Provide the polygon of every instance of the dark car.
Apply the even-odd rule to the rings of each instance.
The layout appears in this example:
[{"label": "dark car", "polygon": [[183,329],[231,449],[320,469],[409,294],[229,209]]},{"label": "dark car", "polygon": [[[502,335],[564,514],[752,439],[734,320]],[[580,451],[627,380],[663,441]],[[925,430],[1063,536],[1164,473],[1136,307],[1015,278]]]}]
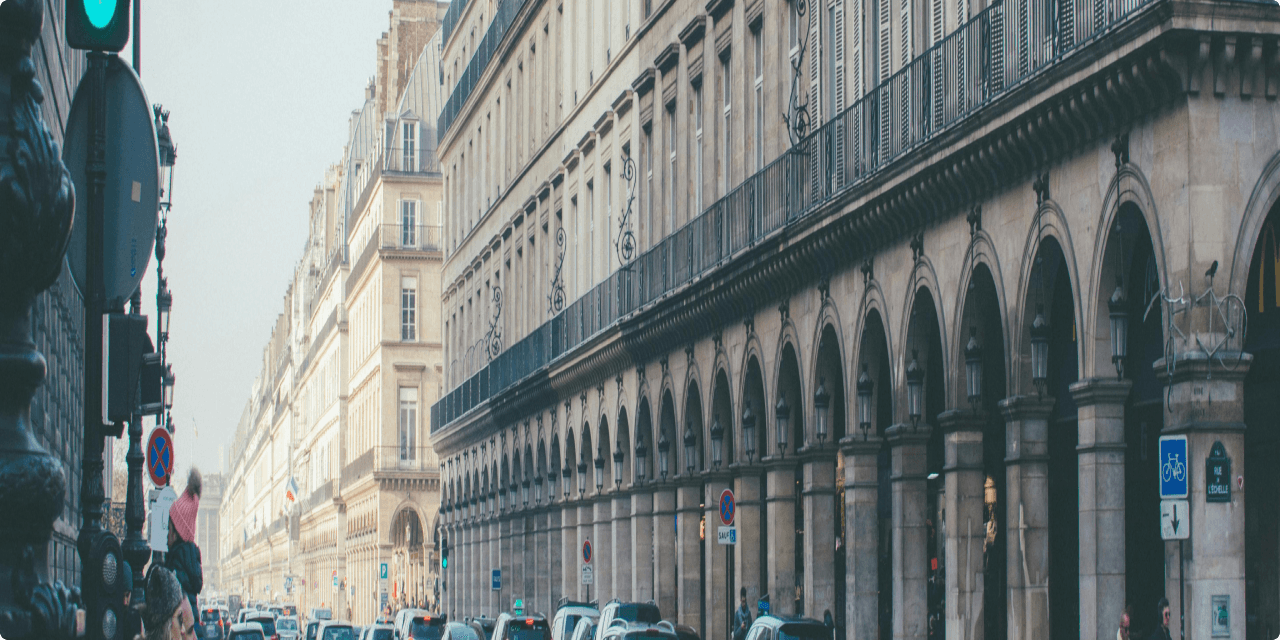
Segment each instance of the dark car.
[{"label": "dark car", "polygon": [[491,640],[496,624],[496,620],[482,616],[471,619],[470,624],[471,628],[476,632],[478,640]]},{"label": "dark car", "polygon": [[475,619],[467,624],[455,622],[447,623],[444,627],[441,640],[480,640],[484,637],[481,635],[482,631],[477,631],[477,625]]},{"label": "dark car", "polygon": [[207,640],[220,640],[225,637],[230,622],[228,613],[225,608],[217,607],[207,607],[200,612],[200,627],[198,636]]},{"label": "dark car", "polygon": [[615,622],[607,629],[605,629],[603,635],[606,640],[679,640],[678,634],[671,625],[664,623],[629,622],[615,617]]},{"label": "dark car", "polygon": [[395,625],[401,640],[440,640],[447,620],[446,616],[432,613],[418,609],[407,609],[399,612],[397,616]]},{"label": "dark car", "polygon": [[549,623],[542,614],[524,614],[519,616],[509,613],[502,613],[496,622],[492,640],[551,640],[551,631]]},{"label": "dark car", "polygon": [[319,625],[322,622],[318,620],[309,620],[305,626],[304,636],[305,640],[316,640]]},{"label": "dark car", "polygon": [[267,640],[260,625],[253,623],[239,623],[230,626],[229,635],[228,640]]},{"label": "dark car", "polygon": [[276,625],[275,618],[272,614],[265,612],[257,612],[246,617],[244,622],[251,623],[256,623],[260,625],[267,640],[280,640],[276,630]]}]

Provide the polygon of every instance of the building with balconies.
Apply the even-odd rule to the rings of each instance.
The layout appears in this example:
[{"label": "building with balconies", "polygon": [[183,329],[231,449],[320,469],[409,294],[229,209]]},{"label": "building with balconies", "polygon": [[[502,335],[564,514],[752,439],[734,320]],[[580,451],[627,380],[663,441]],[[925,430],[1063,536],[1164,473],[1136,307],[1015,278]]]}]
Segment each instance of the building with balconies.
[{"label": "building with balconies", "polygon": [[[1280,630],[1280,530],[1273,512],[1280,481],[1264,470],[1280,446],[1277,233],[1280,192],[1280,10],[1274,3],[1221,0],[904,1],[870,0],[457,0],[445,15],[442,70],[449,95],[437,126],[445,192],[443,312],[446,393],[431,409],[431,439],[442,462],[444,489],[440,534],[452,550],[441,599],[451,617],[506,611],[519,598],[533,611],[551,611],[559,598],[652,601],[709,640],[725,640],[740,587],[752,603],[767,593],[775,613],[831,618],[844,638],[1111,638],[1129,604],[1134,635],[1152,632],[1162,597],[1172,603],[1173,637],[1274,637]],[[725,489],[736,495],[736,545],[715,544]],[[1179,501],[1162,528],[1162,479]],[[1188,454],[1170,457],[1161,440],[1186,440]]]}]

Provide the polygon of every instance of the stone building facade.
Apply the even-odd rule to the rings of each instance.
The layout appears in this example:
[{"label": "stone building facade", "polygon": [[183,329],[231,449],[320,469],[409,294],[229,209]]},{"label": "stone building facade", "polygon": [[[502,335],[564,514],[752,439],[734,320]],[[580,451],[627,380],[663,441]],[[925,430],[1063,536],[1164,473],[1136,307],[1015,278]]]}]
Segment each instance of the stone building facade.
[{"label": "stone building facade", "polygon": [[[1277,231],[1280,190],[1280,10],[1271,2],[1153,0],[959,2],[858,0],[472,1],[454,3],[445,19],[442,67],[449,96],[438,124],[446,206],[443,296],[446,394],[432,409],[432,438],[444,472],[441,535],[450,549],[442,609],[453,617],[509,610],[516,599],[550,614],[559,598],[656,601],[665,617],[725,640],[739,587],[752,603],[767,593],[774,613],[832,618],[842,638],[1112,638],[1127,604],[1142,638],[1158,624],[1157,600],[1172,602],[1173,637],[1275,637],[1280,628],[1280,527],[1274,514],[1280,483],[1264,470],[1280,446]],[[1189,541],[1161,541],[1161,474],[1189,479]],[[720,495],[729,488],[737,495],[737,545],[716,545]],[[1162,436],[1186,436],[1190,464],[1158,457]],[[589,541],[592,583],[582,584]]]},{"label": "stone building facade", "polygon": [[[263,358],[263,368],[244,411],[232,449],[230,474],[221,505],[222,576],[225,590],[254,599],[297,603],[302,610],[329,606],[337,617],[367,623],[377,615],[384,593],[401,604],[433,601],[435,581],[431,532],[439,500],[438,464],[427,442],[426,409],[440,395],[442,367],[437,305],[441,252],[440,211],[442,181],[435,153],[434,120],[440,109],[439,25],[447,4],[405,0],[393,4],[391,27],[378,44],[380,78],[396,80],[389,88],[371,80],[362,108],[353,112],[344,160],[329,170],[310,201],[308,239]],[[413,60],[406,73],[395,75],[405,59]],[[379,580],[382,563],[388,564],[388,581]],[[298,487],[293,499],[287,497],[291,479]]]}]

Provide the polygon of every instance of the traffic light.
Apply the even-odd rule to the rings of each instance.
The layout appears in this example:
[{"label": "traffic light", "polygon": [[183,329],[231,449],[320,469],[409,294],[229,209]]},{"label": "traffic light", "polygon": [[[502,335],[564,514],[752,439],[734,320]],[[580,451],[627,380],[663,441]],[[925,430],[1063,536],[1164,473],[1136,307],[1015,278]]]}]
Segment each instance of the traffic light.
[{"label": "traffic light", "polygon": [[119,542],[111,531],[100,531],[90,540],[88,557],[83,566],[82,579],[86,587],[92,582],[96,588],[84,591],[96,593],[86,603],[87,617],[86,624],[87,630],[86,637],[108,640],[123,640],[123,572],[125,568]]},{"label": "traffic light", "polygon": [[448,563],[449,547],[447,537],[442,537],[441,542],[441,569],[448,569]]},{"label": "traffic light", "polygon": [[66,0],[64,26],[68,45],[74,49],[109,52],[119,52],[125,45],[129,37],[130,21],[130,0]]}]

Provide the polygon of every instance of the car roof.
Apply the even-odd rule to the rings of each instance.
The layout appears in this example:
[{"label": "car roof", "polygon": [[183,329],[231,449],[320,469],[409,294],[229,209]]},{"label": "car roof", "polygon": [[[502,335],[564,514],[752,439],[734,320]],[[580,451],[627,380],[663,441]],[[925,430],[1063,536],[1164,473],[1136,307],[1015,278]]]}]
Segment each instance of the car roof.
[{"label": "car roof", "polygon": [[757,622],[776,628],[784,625],[795,624],[815,625],[821,627],[826,627],[824,622],[814,619],[805,617],[793,616],[779,616],[771,614],[766,614],[757,618]]}]

